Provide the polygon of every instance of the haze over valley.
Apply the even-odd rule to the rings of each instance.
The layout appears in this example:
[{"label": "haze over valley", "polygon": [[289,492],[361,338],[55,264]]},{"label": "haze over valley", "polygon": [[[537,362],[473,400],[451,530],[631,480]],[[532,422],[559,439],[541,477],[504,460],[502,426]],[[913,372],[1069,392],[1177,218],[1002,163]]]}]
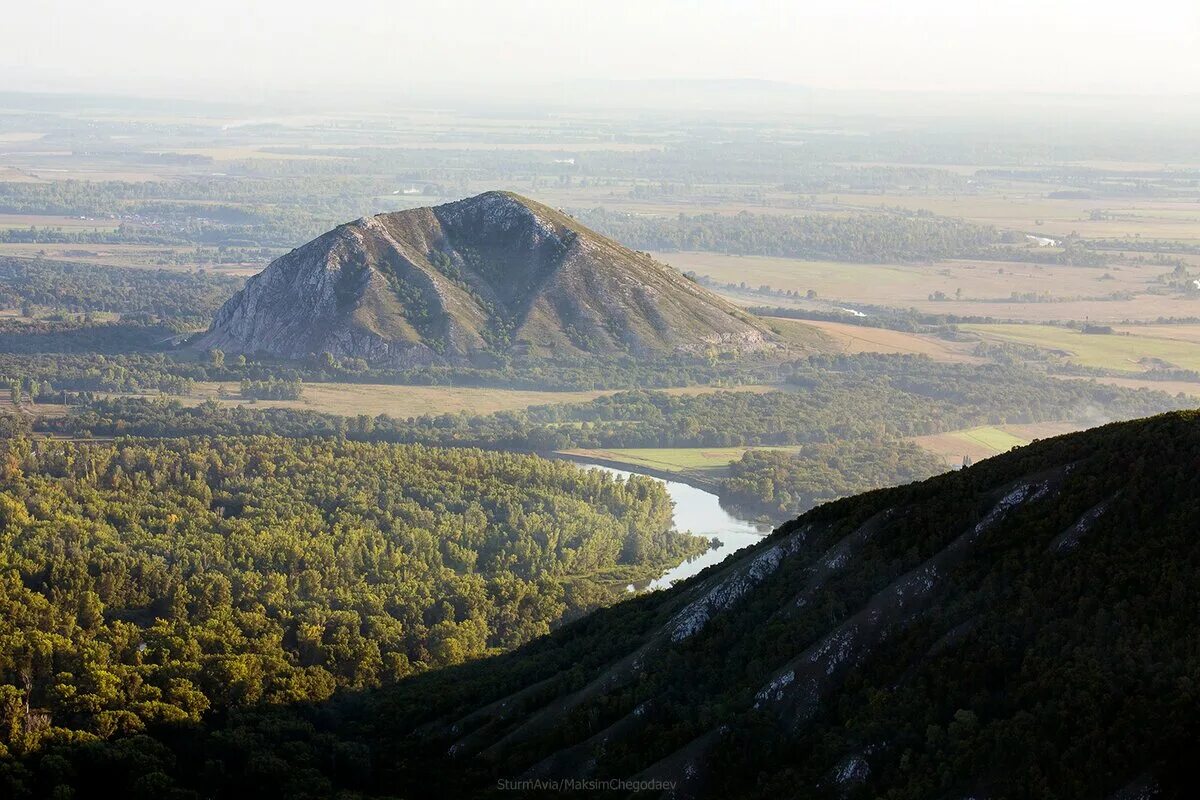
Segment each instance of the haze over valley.
[{"label": "haze over valley", "polygon": [[1014,3],[984,10],[946,2],[615,4],[449,4],[114,6],[60,1],[12,16],[19,38],[0,58],[0,797],[410,798],[415,797],[1175,798],[1195,786],[1200,425],[1200,103],[1194,90],[1200,19],[1189,3]]}]

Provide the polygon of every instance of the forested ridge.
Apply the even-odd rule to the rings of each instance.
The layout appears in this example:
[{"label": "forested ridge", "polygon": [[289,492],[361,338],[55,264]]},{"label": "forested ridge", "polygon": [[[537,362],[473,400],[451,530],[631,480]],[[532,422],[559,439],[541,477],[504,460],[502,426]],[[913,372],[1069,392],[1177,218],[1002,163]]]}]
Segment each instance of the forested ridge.
[{"label": "forested ridge", "polygon": [[[1059,437],[911,486],[877,491],[822,506],[780,529],[763,544],[679,586],[598,612],[506,655],[430,673],[358,695],[337,693],[318,705],[264,705],[205,716],[203,725],[156,722],[134,737],[55,739],[7,764],[2,775],[13,796],[70,782],[81,799],[109,792],[177,797],[488,796],[501,780],[525,778],[652,778],[673,782],[685,796],[891,798],[966,796],[1088,798],[1113,796],[1124,788],[1153,787],[1160,797],[1185,797],[1195,781],[1197,638],[1192,609],[1200,599],[1200,492],[1195,465],[1200,457],[1200,416],[1187,411]],[[98,616],[85,605],[71,605],[72,625],[94,624]],[[9,713],[25,719],[19,668]]]},{"label": "forested ridge", "polygon": [[[583,613],[624,595],[628,580],[652,575],[709,545],[707,541],[672,531],[670,502],[660,483],[638,476],[624,482],[598,471],[519,454],[256,436],[233,439],[188,439],[86,444],[11,439],[0,445],[0,753],[11,758],[53,745],[134,734],[155,723],[198,721],[209,711],[327,699],[338,689],[372,689],[431,668],[451,665],[520,645]],[[13,776],[4,762],[0,784]]]}]

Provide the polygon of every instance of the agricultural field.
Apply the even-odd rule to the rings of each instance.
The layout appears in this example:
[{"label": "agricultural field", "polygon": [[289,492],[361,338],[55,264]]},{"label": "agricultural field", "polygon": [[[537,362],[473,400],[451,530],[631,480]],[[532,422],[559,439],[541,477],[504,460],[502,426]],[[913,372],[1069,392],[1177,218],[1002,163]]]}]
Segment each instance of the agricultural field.
[{"label": "agricultural field", "polygon": [[124,244],[74,244],[8,243],[0,242],[0,255],[25,258],[43,257],[48,259],[90,264],[100,267],[108,266],[172,270],[186,272],[202,269],[221,274],[246,277],[256,274],[267,266],[268,260],[223,264],[204,263],[189,260],[197,248],[190,246],[138,245]]},{"label": "agricultural field", "polygon": [[1200,345],[1200,325],[1192,324],[1179,324],[1177,325],[1145,325],[1113,326],[1117,333],[1138,336],[1144,336],[1167,340],[1176,340]]},{"label": "agricultural field", "polygon": [[[304,384],[302,397],[298,400],[254,400],[255,406],[301,409],[333,414],[378,416],[384,414],[398,418],[449,413],[485,414],[522,409],[537,405],[587,402],[616,390],[574,391],[541,391],[493,388],[313,382]],[[178,398],[186,404],[193,405],[211,399],[230,406],[249,402],[239,397],[239,384],[232,382],[200,382],[190,396]],[[700,394],[722,391],[766,392],[778,388],[760,385],[748,385],[733,387],[696,386],[665,389],[670,394]]]},{"label": "agricultural field", "polygon": [[1148,378],[1142,378],[1107,376],[1085,377],[1060,375],[1054,377],[1072,380],[1094,380],[1100,383],[1124,388],[1141,389],[1164,392],[1171,395],[1182,395],[1200,400],[1200,382],[1177,380],[1159,380]]},{"label": "agricultural field", "polygon": [[1200,210],[1194,202],[1172,199],[1138,199],[1136,203],[1114,198],[1079,199],[1057,199],[1046,196],[1055,186],[1051,184],[1035,185],[1021,182],[1010,192],[1000,186],[970,194],[889,194],[885,196],[860,194],[816,195],[818,201],[861,211],[877,210],[882,206],[918,211],[930,211],[938,215],[962,218],[978,224],[1025,231],[1049,237],[1064,237],[1073,233],[1088,239],[1145,238],[1184,241],[1200,241]]},{"label": "agricultural field", "polygon": [[858,326],[846,323],[810,320],[800,321],[786,318],[768,317],[772,325],[778,325],[786,329],[792,327],[811,327],[819,331],[832,341],[838,352],[850,354],[867,353],[922,355],[947,363],[980,363],[984,360],[969,354],[971,344],[943,340],[934,336],[887,329]]},{"label": "agricultural field", "polygon": [[964,457],[969,457],[972,463],[1025,445],[1036,439],[1048,438],[1077,430],[1079,426],[1068,423],[1040,423],[1027,425],[984,426],[923,436],[913,437],[912,441],[927,450],[945,459],[948,466],[956,467],[962,465]]},{"label": "agricultural field", "polygon": [[627,448],[605,449],[594,448],[565,450],[559,452],[578,460],[594,460],[613,466],[625,465],[630,469],[640,469],[706,481],[710,481],[720,477],[726,467],[738,460],[750,449],[766,449],[795,450],[788,447],[769,448],[757,447],[707,447],[703,448]]},{"label": "agricultural field", "polygon": [[[655,257],[683,271],[691,271],[716,281],[715,289],[742,305],[792,305],[833,308],[858,304],[920,310],[924,313],[997,318],[1018,321],[1089,320],[1097,321],[1154,320],[1163,317],[1200,316],[1200,298],[1162,294],[1158,278],[1169,270],[1161,265],[1114,265],[1106,268],[969,260],[949,260],[933,264],[862,264],[694,252],[656,252]],[[791,300],[753,292],[763,285],[775,290],[816,293],[816,302]],[[1036,301],[1013,300],[1012,294],[1036,293],[1049,299]],[[728,284],[746,284],[748,291],[724,288]],[[947,299],[929,299],[937,291]]]},{"label": "agricultural field", "polygon": [[[1123,372],[1136,373],[1156,368],[1175,368],[1200,371],[1200,343],[1183,337],[1166,339],[1160,328],[1153,328],[1145,334],[1136,326],[1111,334],[1085,334],[1077,330],[1055,326],[998,324],[994,325],[966,325],[961,327],[986,339],[1034,346],[1079,365]],[[1194,325],[1183,329],[1194,332]]]},{"label": "agricultural field", "polygon": [[[72,231],[105,232],[113,231],[118,227],[116,222],[109,220],[103,220],[57,215],[17,214],[0,214],[0,230],[27,229],[31,227],[58,228]],[[0,175],[0,181],[5,179]]]},{"label": "agricultural field", "polygon": [[[466,387],[336,383],[306,383],[300,400],[253,400],[255,406],[300,409],[336,414],[376,416],[383,413],[398,418],[460,412],[485,414],[500,411],[517,410],[540,404],[586,402],[612,392],[598,391],[555,392]],[[191,396],[181,399],[188,405],[211,399],[232,405],[248,402],[239,397],[238,383],[200,382]]]}]

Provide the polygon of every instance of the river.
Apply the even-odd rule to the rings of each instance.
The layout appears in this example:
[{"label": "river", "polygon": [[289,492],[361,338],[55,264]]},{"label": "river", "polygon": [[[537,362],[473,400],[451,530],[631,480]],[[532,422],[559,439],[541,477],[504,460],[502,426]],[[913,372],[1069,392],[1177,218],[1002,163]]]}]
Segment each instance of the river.
[{"label": "river", "polygon": [[[654,580],[629,586],[634,591],[652,591],[670,587],[675,581],[691,577],[706,568],[722,561],[732,553],[758,542],[771,530],[770,526],[759,524],[734,517],[721,507],[717,495],[687,484],[646,475],[663,483],[674,505],[673,522],[677,530],[710,539],[716,537],[721,541],[719,546],[676,566]],[[596,464],[581,464],[585,467],[602,470],[626,478],[632,474],[641,474]]]}]

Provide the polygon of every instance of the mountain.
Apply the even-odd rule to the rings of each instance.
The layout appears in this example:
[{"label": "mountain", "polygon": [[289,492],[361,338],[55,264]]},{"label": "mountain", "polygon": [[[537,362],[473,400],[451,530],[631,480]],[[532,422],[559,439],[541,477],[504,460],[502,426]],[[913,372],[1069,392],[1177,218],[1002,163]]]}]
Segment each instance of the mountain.
[{"label": "mountain", "polygon": [[771,335],[757,320],[664,264],[593,232],[562,213],[513,193],[491,192],[456,202],[364,218],[338,227],[271,263],[218,311],[208,331],[195,342],[197,347],[298,359],[325,351],[336,357],[360,357],[372,363],[402,366],[441,362],[467,362],[500,354],[566,357],[625,354],[638,356],[703,355],[710,349],[742,351],[776,347]]},{"label": "mountain", "polygon": [[[638,596],[558,629],[508,654],[432,671],[379,689],[341,692],[322,702],[288,704],[278,698],[208,714],[204,726],[168,717],[142,728],[112,716],[112,740],[65,739],[0,776],[24,786],[48,786],[68,775],[77,797],[130,796],[297,798],[577,796],[938,799],[993,798],[1189,798],[1200,779],[1200,469],[1200,412],[1179,412],[1045,440],[926,481],[864,494],[815,508],[748,549],[668,590]],[[315,609],[304,613],[306,636],[343,648],[341,629]],[[207,669],[235,685],[270,662],[217,660]],[[133,663],[157,671],[159,650],[176,646],[170,622],[161,619],[150,649]],[[15,732],[32,713],[16,693],[6,707]],[[206,622],[206,636],[222,637],[233,621],[218,616]],[[457,610],[444,601],[436,617],[453,626]],[[105,609],[79,601],[81,621]],[[154,694],[131,685],[139,702],[152,706]],[[92,709],[98,695],[80,693],[80,708]]]},{"label": "mountain", "polygon": [[675,797],[1101,798],[1166,797],[1185,790],[1197,777],[1200,687],[1200,414],[1185,412],[1108,426],[1041,442],[922,483],[870,493],[823,506],[780,528],[762,543],[670,590],[627,601],[504,657],[419,678],[378,697],[366,715],[377,771],[375,786],[415,786],[414,794],[473,795],[509,779],[658,780]]}]

